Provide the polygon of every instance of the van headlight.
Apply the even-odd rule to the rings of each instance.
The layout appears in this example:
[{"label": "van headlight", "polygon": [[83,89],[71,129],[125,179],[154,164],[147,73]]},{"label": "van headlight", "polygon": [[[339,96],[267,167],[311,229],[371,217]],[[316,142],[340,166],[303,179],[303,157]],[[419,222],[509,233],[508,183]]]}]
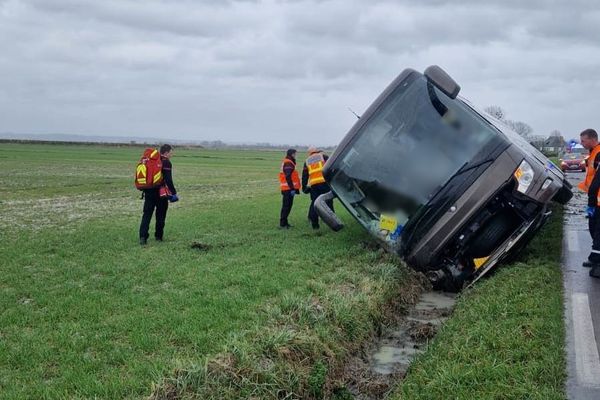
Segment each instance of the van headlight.
[{"label": "van headlight", "polygon": [[526,193],[526,192],[533,181],[534,177],[534,171],[530,164],[527,161],[523,160],[517,169],[514,173],[515,178],[517,179],[518,185],[517,190],[522,193]]}]

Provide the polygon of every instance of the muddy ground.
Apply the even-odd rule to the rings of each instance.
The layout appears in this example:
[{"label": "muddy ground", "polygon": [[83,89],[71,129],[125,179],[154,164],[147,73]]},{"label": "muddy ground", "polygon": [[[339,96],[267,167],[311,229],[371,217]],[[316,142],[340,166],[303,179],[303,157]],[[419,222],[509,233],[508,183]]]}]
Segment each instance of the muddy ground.
[{"label": "muddy ground", "polygon": [[450,293],[428,291],[422,294],[418,302],[407,310],[406,314],[399,317],[392,326],[387,327],[383,332],[364,348],[363,352],[350,359],[344,369],[336,391],[340,398],[353,398],[359,400],[376,400],[383,399],[388,392],[404,377],[412,360],[426,349],[428,341],[432,339],[441,325],[450,316],[456,301],[456,294]]}]

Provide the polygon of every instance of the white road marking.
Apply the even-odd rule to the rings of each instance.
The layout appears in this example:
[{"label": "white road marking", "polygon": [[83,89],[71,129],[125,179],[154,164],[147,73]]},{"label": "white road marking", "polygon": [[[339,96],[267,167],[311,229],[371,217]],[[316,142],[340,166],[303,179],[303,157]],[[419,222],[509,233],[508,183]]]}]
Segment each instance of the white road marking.
[{"label": "white road marking", "polygon": [[568,231],[567,238],[567,242],[568,250],[571,252],[578,252],[580,251],[579,240],[578,235],[579,231]]},{"label": "white road marking", "polygon": [[600,387],[600,358],[598,352],[588,297],[587,293],[573,293],[572,298],[572,304],[576,365],[576,369],[578,382],[582,385],[590,387]]}]

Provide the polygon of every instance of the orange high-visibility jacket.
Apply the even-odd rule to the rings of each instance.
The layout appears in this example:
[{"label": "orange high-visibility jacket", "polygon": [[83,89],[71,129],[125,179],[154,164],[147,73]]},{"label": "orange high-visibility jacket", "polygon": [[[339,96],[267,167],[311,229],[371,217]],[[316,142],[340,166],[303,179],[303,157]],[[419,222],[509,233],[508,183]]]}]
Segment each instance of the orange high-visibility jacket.
[{"label": "orange high-visibility jacket", "polygon": [[323,170],[325,163],[325,158],[321,152],[314,152],[309,155],[306,161],[306,165],[308,170],[308,186],[310,187],[314,185],[320,184],[325,182],[325,179],[323,175]]},{"label": "orange high-visibility jacket", "polygon": [[[600,152],[600,145],[598,145],[593,148],[587,161],[586,170],[586,175],[585,180],[578,184],[578,188],[586,193],[588,193],[590,187],[596,173],[596,169],[594,164],[596,157]],[[600,191],[599,193],[597,204],[600,207]]]},{"label": "orange high-visibility jacket", "polygon": [[[288,158],[284,158],[282,162],[280,171],[279,176],[280,187],[281,191],[285,191],[294,190],[299,191],[301,186],[299,176],[296,170],[296,165],[293,161]],[[293,188],[290,188],[287,181],[284,171],[284,166],[287,164],[291,164],[294,169],[291,176],[292,180]]]}]

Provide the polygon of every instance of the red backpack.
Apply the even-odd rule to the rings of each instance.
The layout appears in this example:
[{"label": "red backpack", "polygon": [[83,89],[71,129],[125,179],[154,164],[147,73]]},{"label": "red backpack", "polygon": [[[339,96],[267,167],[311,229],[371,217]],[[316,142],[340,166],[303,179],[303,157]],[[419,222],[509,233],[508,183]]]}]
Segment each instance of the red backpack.
[{"label": "red backpack", "polygon": [[163,183],[162,168],[162,163],[159,151],[153,148],[146,148],[136,168],[135,179],[135,185],[137,189],[142,190],[158,187]]}]

